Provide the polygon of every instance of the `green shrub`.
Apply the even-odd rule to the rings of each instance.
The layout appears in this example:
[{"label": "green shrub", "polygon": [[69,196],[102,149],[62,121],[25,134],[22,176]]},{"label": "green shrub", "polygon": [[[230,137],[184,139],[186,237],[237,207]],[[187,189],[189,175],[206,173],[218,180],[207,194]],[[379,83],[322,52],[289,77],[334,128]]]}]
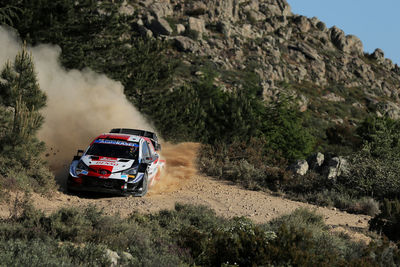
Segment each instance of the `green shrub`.
[{"label": "green shrub", "polygon": [[400,203],[397,199],[392,201],[385,199],[382,204],[381,213],[377,215],[369,222],[371,230],[374,230],[384,234],[391,240],[396,241],[396,242],[400,240]]},{"label": "green shrub", "polygon": [[15,239],[17,240],[0,240],[0,259],[2,265],[13,266],[94,266],[110,266],[111,262],[105,255],[105,247],[89,243],[83,246],[80,246],[72,244],[61,244],[55,240],[41,240],[35,239],[27,241],[27,240]]},{"label": "green shrub", "polygon": [[400,150],[400,120],[393,120],[386,116],[382,117],[372,116],[365,119],[359,127],[357,128],[357,132],[364,144],[369,146],[371,156],[375,158],[390,158],[399,154]]},{"label": "green shrub", "polygon": [[[109,259],[104,255],[107,248],[118,253],[121,258],[118,263],[123,266],[127,265],[142,266],[183,266],[190,265],[217,266],[235,264],[243,266],[266,265],[319,265],[350,266],[354,265],[373,266],[379,263],[398,263],[400,254],[397,248],[387,243],[372,244],[368,247],[360,243],[355,243],[345,236],[330,233],[321,216],[305,209],[299,209],[290,214],[276,219],[267,224],[257,225],[245,218],[224,219],[216,216],[215,212],[207,207],[177,204],[174,210],[164,210],[154,214],[140,214],[136,212],[127,218],[121,218],[117,216],[106,216],[94,206],[81,210],[72,208],[59,210],[48,216],[34,209],[27,198],[23,205],[23,211],[8,219],[0,219],[0,259],[11,266],[28,265],[56,265],[109,266]],[[132,255],[131,260],[123,256],[125,251]]]},{"label": "green shrub", "polygon": [[351,195],[358,196],[368,196],[380,199],[387,198],[393,198],[398,196],[400,191],[400,181],[399,177],[400,163],[395,156],[379,158],[373,156],[370,146],[366,146],[360,151],[353,154],[350,158],[350,165],[349,172],[338,179],[338,183],[346,188]]}]

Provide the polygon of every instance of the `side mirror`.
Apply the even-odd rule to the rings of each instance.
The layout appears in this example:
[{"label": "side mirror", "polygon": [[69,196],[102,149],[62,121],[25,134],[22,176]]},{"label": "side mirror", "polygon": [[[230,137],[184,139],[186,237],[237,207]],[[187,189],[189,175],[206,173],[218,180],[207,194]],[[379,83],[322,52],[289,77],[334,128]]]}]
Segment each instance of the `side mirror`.
[{"label": "side mirror", "polygon": [[80,159],[84,152],[83,150],[78,150],[77,153],[73,158],[74,162],[76,160],[80,160]]}]

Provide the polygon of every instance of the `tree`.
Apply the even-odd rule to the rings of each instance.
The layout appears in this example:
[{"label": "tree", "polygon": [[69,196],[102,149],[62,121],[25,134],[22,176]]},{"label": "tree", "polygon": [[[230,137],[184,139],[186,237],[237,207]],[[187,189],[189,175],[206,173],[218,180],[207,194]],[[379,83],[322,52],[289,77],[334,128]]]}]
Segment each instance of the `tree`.
[{"label": "tree", "polygon": [[[14,111],[12,126],[8,128],[8,133],[4,137],[7,142],[3,142],[3,149],[10,146],[14,148],[19,145],[28,145],[30,139],[34,139],[35,134],[43,122],[43,118],[38,111],[38,110],[46,105],[46,97],[45,93],[41,91],[38,83],[34,69],[34,64],[31,56],[24,47],[22,52],[18,53],[13,64],[7,62],[1,73],[0,94],[1,105],[12,107]],[[37,155],[41,149],[37,147],[31,149],[33,154]]]},{"label": "tree", "polygon": [[9,5],[5,5],[7,6],[0,7],[0,25],[5,24],[12,26],[14,25],[14,21],[19,21],[19,17],[18,13],[21,12],[21,9],[15,6]]},{"label": "tree", "polygon": [[27,52],[25,48],[19,53],[18,53],[13,64],[11,62],[7,62],[1,73],[2,82],[0,84],[0,93],[1,105],[16,107],[17,100],[21,98],[24,102],[27,108],[31,111],[35,109],[37,110],[45,106],[46,102],[46,96],[40,89],[34,69],[34,64],[32,59],[32,55]]},{"label": "tree", "polygon": [[312,152],[315,142],[313,137],[309,132],[302,124],[302,120],[300,112],[296,108],[296,107],[290,104],[290,99],[283,99],[266,107],[263,116],[263,124],[262,131],[267,141],[266,145],[269,150],[281,152],[286,159],[290,161],[308,156]]}]

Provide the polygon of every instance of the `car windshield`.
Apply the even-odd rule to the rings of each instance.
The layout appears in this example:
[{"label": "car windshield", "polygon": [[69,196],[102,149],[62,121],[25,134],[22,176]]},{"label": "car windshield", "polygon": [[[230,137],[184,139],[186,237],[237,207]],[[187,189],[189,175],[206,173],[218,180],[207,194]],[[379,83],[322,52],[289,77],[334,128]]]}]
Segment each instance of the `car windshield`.
[{"label": "car windshield", "polygon": [[139,144],[137,143],[115,140],[97,139],[90,147],[86,154],[89,155],[100,156],[104,157],[119,158],[132,159],[137,160],[138,156]]}]

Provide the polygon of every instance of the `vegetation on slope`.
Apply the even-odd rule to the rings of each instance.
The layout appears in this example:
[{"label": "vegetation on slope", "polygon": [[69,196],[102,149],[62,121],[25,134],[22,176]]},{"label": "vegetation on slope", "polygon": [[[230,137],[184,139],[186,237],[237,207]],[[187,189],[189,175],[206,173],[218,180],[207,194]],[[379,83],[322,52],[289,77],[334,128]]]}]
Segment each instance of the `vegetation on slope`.
[{"label": "vegetation on slope", "polygon": [[371,266],[392,264],[399,264],[399,250],[384,243],[367,245],[351,241],[347,235],[330,233],[321,216],[304,209],[297,210],[289,215],[278,218],[266,224],[258,225],[243,217],[228,219],[217,217],[213,211],[205,207],[176,204],[175,210],[166,210],[150,215],[142,215],[135,212],[125,219],[114,216],[107,216],[93,206],[89,206],[86,210],[77,210],[72,208],[62,209],[47,216],[25,203],[19,215],[0,222],[0,256],[2,263],[12,266],[25,265],[62,265],[105,266],[110,264],[110,257],[106,256],[106,248],[116,252],[120,255],[118,263],[123,266],[150,266],[154,265],[173,266],[191,266],[195,265],[208,266],[253,266],[269,264],[276,265],[325,265],[345,266],[354,265]]}]

